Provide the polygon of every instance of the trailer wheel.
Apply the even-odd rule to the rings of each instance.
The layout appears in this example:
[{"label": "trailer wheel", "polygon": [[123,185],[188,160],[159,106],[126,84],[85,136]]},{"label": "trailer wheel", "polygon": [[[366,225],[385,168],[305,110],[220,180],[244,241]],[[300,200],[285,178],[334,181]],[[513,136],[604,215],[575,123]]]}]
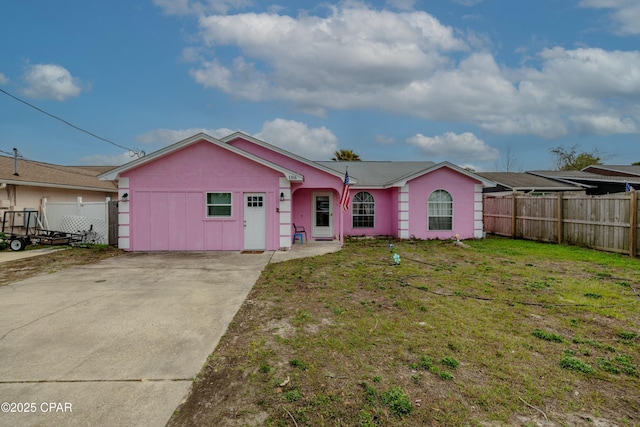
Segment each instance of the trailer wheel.
[{"label": "trailer wheel", "polygon": [[10,246],[11,250],[15,251],[19,251],[24,249],[26,245],[26,243],[24,239],[18,238],[10,241]]}]

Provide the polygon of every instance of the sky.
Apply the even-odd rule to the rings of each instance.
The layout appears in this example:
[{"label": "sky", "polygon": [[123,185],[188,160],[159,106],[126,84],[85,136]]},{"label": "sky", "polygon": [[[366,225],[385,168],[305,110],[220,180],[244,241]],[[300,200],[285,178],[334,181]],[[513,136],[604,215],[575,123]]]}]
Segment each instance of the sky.
[{"label": "sky", "polygon": [[14,146],[25,159],[65,165],[120,165],[202,131],[219,138],[238,130],[311,160],[330,160],[337,149],[352,150],[364,160],[417,160],[446,161],[478,171],[520,171],[555,168],[553,149],[559,147],[597,154],[608,164],[629,164],[640,160],[640,3],[636,0],[391,0],[350,1],[164,0],[24,0],[2,2],[0,16],[0,154],[13,154]]}]

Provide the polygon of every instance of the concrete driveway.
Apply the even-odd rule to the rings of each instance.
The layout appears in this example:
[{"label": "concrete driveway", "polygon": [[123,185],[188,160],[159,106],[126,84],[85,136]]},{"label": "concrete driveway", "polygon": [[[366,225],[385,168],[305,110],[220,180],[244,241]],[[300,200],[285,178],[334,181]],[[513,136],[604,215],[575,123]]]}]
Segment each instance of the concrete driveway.
[{"label": "concrete driveway", "polygon": [[243,254],[236,252],[208,252],[204,253],[184,253],[128,254],[95,264],[30,279],[0,288],[0,425],[19,425],[164,426],[180,402],[186,395],[194,377],[215,347],[273,253]]}]

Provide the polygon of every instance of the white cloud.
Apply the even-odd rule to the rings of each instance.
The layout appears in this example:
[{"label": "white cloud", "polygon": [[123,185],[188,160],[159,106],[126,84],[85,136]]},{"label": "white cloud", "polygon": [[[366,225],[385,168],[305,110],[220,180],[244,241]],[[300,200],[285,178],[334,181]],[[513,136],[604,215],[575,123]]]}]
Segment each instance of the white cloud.
[{"label": "white cloud", "polygon": [[83,165],[96,166],[119,166],[137,159],[139,157],[133,156],[131,152],[127,152],[117,155],[93,155],[84,157],[79,160],[79,164]]},{"label": "white cloud", "polygon": [[234,132],[235,131],[225,128],[215,129],[193,128],[177,130],[163,129],[162,128],[149,131],[136,137],[136,141],[142,144],[156,144],[162,146],[166,146],[178,142],[201,132],[216,138],[221,138]]},{"label": "white cloud", "polygon": [[78,96],[82,92],[86,90],[78,79],[72,76],[68,70],[62,66],[54,64],[38,64],[30,67],[23,75],[23,79],[27,86],[22,89],[22,93],[31,98],[44,99],[49,99],[62,101],[70,97]]},{"label": "white cloud", "polygon": [[[297,17],[264,13],[200,16],[200,44],[187,56],[195,62],[190,72],[195,81],[204,86],[250,101],[281,100],[293,103],[299,111],[324,117],[330,109],[376,109],[433,120],[472,123],[489,132],[500,134],[533,135],[549,138],[564,136],[577,131],[592,131],[618,133],[640,128],[637,101],[640,90],[640,51],[611,51],[595,48],[566,49],[559,47],[544,49],[535,56],[527,56],[526,66],[514,68],[499,64],[491,53],[491,41],[469,31],[464,41],[455,29],[443,25],[433,16],[421,11],[399,12],[372,9],[362,3],[353,1],[329,7],[327,15],[317,16],[307,13]],[[618,121],[618,125],[587,126],[580,118],[604,115]],[[229,51],[228,46],[241,52],[232,59],[216,54],[217,50]],[[616,0],[598,0],[603,4],[618,4]]]},{"label": "white cloud", "polygon": [[[337,138],[327,127],[311,128],[304,123],[291,120],[278,119],[264,123],[260,131],[253,136],[270,144],[281,148],[290,152],[309,159],[328,160],[338,148]],[[136,141],[142,144],[156,144],[160,148],[175,143],[202,132],[219,139],[232,134],[235,130],[224,128],[215,129],[192,128],[179,130],[161,129],[155,129],[140,135],[136,137]]]},{"label": "white cloud", "polygon": [[418,147],[425,156],[433,158],[446,158],[458,162],[480,162],[493,161],[499,158],[500,155],[498,150],[489,146],[483,141],[477,138],[473,133],[467,132],[461,134],[457,134],[452,132],[448,132],[442,135],[433,137],[429,137],[419,134],[407,139],[407,143]]},{"label": "white cloud", "polygon": [[327,127],[309,128],[306,124],[292,120],[278,119],[264,123],[260,132],[253,136],[257,138],[295,154],[311,160],[329,160],[334,153],[338,148],[337,138]]},{"label": "white cloud", "polygon": [[604,135],[617,134],[627,134],[638,133],[638,126],[632,119],[605,115],[583,115],[581,116],[571,116],[570,119],[578,131],[583,133]]},{"label": "white cloud", "polygon": [[10,82],[9,78],[8,78],[2,73],[0,73],[0,85],[5,85],[9,83]]},{"label": "white cloud", "polygon": [[250,0],[205,0],[201,1],[189,0],[153,0],[153,3],[164,11],[167,15],[181,15],[211,13],[219,13],[224,14],[233,9],[241,9],[252,5],[254,3]]},{"label": "white cloud", "polygon": [[611,9],[612,11],[610,16],[613,22],[612,29],[613,32],[621,35],[635,35],[640,34],[640,3],[636,0],[581,0],[578,5],[586,8]]},{"label": "white cloud", "polygon": [[373,10],[355,2],[332,8],[326,17],[303,15],[297,18],[272,14],[213,15],[200,18],[201,38],[204,45],[214,49],[220,46],[237,46],[244,54],[229,64],[222,63],[220,58],[203,62],[200,67],[190,71],[195,80],[207,87],[216,88],[228,93],[254,100],[285,99],[295,103],[304,109],[315,110],[321,115],[324,108],[359,108],[380,102],[386,91],[405,87],[420,76],[433,72],[449,63],[443,52],[467,50],[466,44],[455,36],[451,28],[442,25],[432,16],[424,12],[397,13]]}]

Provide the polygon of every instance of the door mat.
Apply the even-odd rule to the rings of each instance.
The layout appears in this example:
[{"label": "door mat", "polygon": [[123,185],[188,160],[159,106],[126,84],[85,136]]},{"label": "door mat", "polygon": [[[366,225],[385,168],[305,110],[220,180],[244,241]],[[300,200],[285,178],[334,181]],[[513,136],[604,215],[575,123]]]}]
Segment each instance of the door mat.
[{"label": "door mat", "polygon": [[261,254],[265,252],[262,250],[245,250],[240,253],[242,254]]}]

